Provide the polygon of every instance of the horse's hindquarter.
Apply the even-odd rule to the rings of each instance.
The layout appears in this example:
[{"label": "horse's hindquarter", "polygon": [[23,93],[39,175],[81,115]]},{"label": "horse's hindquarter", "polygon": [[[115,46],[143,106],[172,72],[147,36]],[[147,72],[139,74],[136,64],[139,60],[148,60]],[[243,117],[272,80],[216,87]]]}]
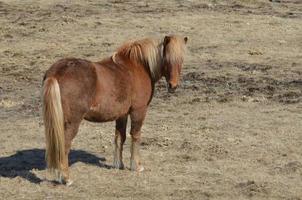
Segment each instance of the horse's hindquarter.
[{"label": "horse's hindquarter", "polygon": [[118,66],[111,62],[107,62],[103,63],[94,63],[95,66],[97,77],[96,89],[94,99],[89,111],[84,118],[89,121],[97,122],[101,122],[112,121],[128,113],[131,106],[132,86],[130,73],[128,72],[126,68]]}]

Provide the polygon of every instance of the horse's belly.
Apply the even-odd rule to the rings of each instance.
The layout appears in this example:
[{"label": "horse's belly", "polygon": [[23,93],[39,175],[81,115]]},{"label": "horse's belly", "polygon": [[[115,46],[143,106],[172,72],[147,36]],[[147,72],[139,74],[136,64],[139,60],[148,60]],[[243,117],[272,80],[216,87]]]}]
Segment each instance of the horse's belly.
[{"label": "horse's belly", "polygon": [[92,122],[104,122],[113,121],[127,114],[130,106],[119,104],[110,104],[112,105],[91,107],[89,111],[84,117],[84,119],[85,119]]}]

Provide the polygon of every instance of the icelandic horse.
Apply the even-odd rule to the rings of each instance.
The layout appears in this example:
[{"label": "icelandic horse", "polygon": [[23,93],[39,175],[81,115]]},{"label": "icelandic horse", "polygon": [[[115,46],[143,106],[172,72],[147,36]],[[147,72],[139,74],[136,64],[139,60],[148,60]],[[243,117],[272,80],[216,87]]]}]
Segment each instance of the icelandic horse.
[{"label": "icelandic horse", "polygon": [[139,147],[141,136],[141,130],[148,106],[152,98],[155,84],[160,78],[164,76],[167,82],[169,92],[173,92],[179,83],[185,48],[188,38],[174,35],[170,35],[161,40],[148,38],[125,43],[110,57],[104,59],[98,62],[92,62],[84,59],[66,58],[59,60],[50,67],[46,72],[43,81],[43,115],[45,128],[46,144],[46,160],[48,169],[56,171],[59,173],[58,181],[69,186],[72,182],[69,177],[68,161],[68,157],[73,139],[77,134],[80,123],[83,119],[93,122],[99,122],[116,121],[114,161],[113,166],[119,169],[124,169],[122,158],[123,145],[126,139],[126,128],[128,115],[130,115],[131,123],[131,128],[130,132],[132,140],[131,147],[130,170],[141,171],[144,169],[140,162]]}]

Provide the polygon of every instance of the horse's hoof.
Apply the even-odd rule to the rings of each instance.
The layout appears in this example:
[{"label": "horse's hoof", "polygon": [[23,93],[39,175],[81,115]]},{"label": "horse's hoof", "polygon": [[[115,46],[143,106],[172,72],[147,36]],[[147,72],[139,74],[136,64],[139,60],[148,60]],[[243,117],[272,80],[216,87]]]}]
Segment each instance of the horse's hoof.
[{"label": "horse's hoof", "polygon": [[113,163],[113,167],[117,169],[124,169],[124,165],[122,161],[114,161]]},{"label": "horse's hoof", "polygon": [[141,165],[140,165],[137,170],[139,172],[140,172],[144,171],[144,167]]},{"label": "horse's hoof", "polygon": [[65,180],[65,185],[68,187],[72,185],[73,183],[73,181],[71,180],[67,180],[66,182]]},{"label": "horse's hoof", "polygon": [[73,181],[69,179],[65,180],[67,179],[65,179],[61,176],[59,176],[58,181],[58,183],[64,185],[69,186],[73,184]]},{"label": "horse's hoof", "polygon": [[141,172],[145,170],[144,169],[143,165],[137,165],[133,162],[131,162],[130,166],[130,170],[133,171]]}]

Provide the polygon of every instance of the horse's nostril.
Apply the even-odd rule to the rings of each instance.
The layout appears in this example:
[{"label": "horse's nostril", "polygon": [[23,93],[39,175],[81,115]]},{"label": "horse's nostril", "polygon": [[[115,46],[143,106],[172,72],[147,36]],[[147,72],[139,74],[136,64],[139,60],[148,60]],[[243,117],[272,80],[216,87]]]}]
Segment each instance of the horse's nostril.
[{"label": "horse's nostril", "polygon": [[168,88],[168,92],[170,93],[174,93],[176,89],[177,88]]},{"label": "horse's nostril", "polygon": [[177,87],[178,86],[174,86],[170,83],[168,83],[168,92],[170,93],[174,93]]}]

